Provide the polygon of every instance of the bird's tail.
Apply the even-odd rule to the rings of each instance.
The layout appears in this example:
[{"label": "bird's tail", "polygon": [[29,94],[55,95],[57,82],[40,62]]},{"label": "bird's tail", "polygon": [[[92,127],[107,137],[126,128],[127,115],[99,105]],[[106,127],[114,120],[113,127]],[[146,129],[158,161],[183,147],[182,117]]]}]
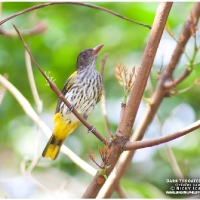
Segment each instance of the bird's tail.
[{"label": "bird's tail", "polygon": [[80,123],[79,121],[73,124],[69,120],[64,121],[62,117],[60,112],[58,112],[54,117],[54,128],[53,133],[46,146],[42,154],[42,156],[46,158],[50,158],[51,160],[55,160],[57,157],[59,153],[61,147],[64,142],[65,138],[72,132],[74,131],[79,124]]},{"label": "bird's tail", "polygon": [[53,133],[47,144],[42,154],[42,156],[46,158],[50,158],[51,160],[55,160],[57,157],[59,153],[61,147],[65,139],[66,138],[62,139],[57,139]]}]

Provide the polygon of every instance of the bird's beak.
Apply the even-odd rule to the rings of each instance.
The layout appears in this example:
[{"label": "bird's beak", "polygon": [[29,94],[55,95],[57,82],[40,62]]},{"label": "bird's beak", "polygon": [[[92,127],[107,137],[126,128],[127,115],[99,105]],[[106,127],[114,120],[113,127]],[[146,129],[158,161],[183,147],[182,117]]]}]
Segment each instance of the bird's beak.
[{"label": "bird's beak", "polygon": [[98,53],[100,50],[104,45],[102,44],[99,45],[93,48],[93,52],[91,53],[94,55],[98,54]]}]

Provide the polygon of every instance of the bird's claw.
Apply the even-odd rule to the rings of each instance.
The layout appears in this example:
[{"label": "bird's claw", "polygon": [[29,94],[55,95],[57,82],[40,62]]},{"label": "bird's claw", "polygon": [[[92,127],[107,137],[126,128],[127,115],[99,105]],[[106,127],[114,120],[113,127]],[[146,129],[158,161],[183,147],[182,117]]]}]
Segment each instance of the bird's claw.
[{"label": "bird's claw", "polygon": [[92,132],[97,129],[96,128],[96,127],[92,125],[91,124],[91,129],[89,130],[88,128],[87,133],[88,133]]}]

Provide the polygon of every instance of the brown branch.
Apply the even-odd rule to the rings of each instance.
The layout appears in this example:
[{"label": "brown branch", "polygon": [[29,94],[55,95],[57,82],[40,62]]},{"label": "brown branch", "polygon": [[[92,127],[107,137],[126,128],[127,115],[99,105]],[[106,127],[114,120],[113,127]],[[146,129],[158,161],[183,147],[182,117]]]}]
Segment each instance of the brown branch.
[{"label": "brown branch", "polygon": [[[109,167],[106,172],[107,177],[111,173],[119,158],[119,157],[123,151],[124,143],[128,140],[131,133],[134,121],[138,107],[142,97],[151,68],[154,60],[158,45],[160,41],[165,25],[168,15],[172,5],[172,3],[160,3],[151,31],[150,36],[143,55],[142,61],[135,80],[125,112],[124,117],[121,121],[119,125],[115,135],[116,139],[111,143],[111,152],[112,154],[108,162]],[[101,176],[97,173],[90,184],[83,196],[83,198],[95,198],[102,187],[106,181],[99,182],[98,179]],[[115,188],[110,192],[112,193]]]},{"label": "brown branch", "polygon": [[33,74],[33,72],[31,64],[31,60],[29,55],[27,51],[25,51],[25,58],[27,71],[30,85],[33,96],[34,99],[37,106],[38,115],[39,114],[41,114],[42,110],[43,103],[39,96],[35,82]]},{"label": "brown branch", "polygon": [[105,54],[102,59],[101,62],[100,73],[102,77],[103,83],[102,91],[101,106],[102,113],[104,117],[106,127],[106,131],[108,136],[111,137],[111,133],[109,124],[107,114],[106,104],[106,100],[104,82],[104,69],[106,60],[108,56],[108,54]]},{"label": "brown branch", "polygon": [[101,77],[102,75],[102,80],[104,76],[104,72],[105,64],[108,56],[108,52],[106,55],[105,53],[101,61],[100,72]]},{"label": "brown branch", "polygon": [[128,198],[124,190],[120,184],[119,182],[116,189],[116,191],[120,198],[124,198],[122,199]]},{"label": "brown branch", "polygon": [[115,16],[128,21],[134,23],[148,28],[151,29],[151,26],[141,23],[126,17],[111,10],[95,5],[81,2],[52,2],[50,3],[40,4],[18,12],[12,15],[11,15],[5,19],[1,21],[0,20],[0,25],[1,25],[7,21],[15,17],[28,12],[45,7],[53,5],[62,4],[71,4],[84,6],[100,10],[104,11]]},{"label": "brown branch", "polygon": [[[55,84],[52,82],[42,70],[32,55],[28,47],[19,31],[14,24],[13,26],[17,32],[24,46],[24,47],[30,56],[32,60],[38,69],[47,81],[48,82],[50,87],[58,96],[69,108],[71,105],[66,99],[65,97]],[[72,112],[81,122],[83,124],[89,129],[87,130],[91,130],[91,126],[92,127],[83,117],[83,116],[78,113],[76,109],[75,108]],[[92,131],[91,131],[97,138],[105,144],[109,143],[108,142],[98,131],[94,130]]]},{"label": "brown branch", "polygon": [[169,160],[170,163],[176,177],[180,179],[184,179],[184,176],[179,166],[175,156],[174,155],[174,154],[171,147],[167,144],[165,144],[166,153],[167,153]]},{"label": "brown branch", "polygon": [[200,128],[200,120],[197,121],[184,128],[180,130],[175,133],[167,135],[168,136],[163,136],[159,138],[143,141],[127,142],[125,146],[125,149],[128,150],[132,150],[144,148],[162,144],[173,140],[183,136],[199,128]]},{"label": "brown branch", "polygon": [[178,42],[175,49],[173,53],[170,61],[163,75],[164,80],[172,79],[173,72],[179,61],[184,51],[184,49],[187,43],[191,36],[193,36],[193,31],[192,31],[197,25],[199,19],[200,13],[200,3],[198,2],[197,1],[194,5],[193,9],[192,7],[191,13],[187,20],[184,24],[182,31],[178,40]]},{"label": "brown branch", "polygon": [[[187,42],[191,36],[191,34],[187,34],[185,35],[183,34],[190,31],[184,29],[189,29],[190,26],[187,26],[191,20],[192,19],[188,18],[187,22],[184,24],[182,32],[179,39],[179,43],[176,47],[171,58],[170,64],[166,67],[165,71],[161,74],[157,87],[154,93],[151,98],[151,105],[149,104],[145,113],[143,117],[140,121],[134,132],[133,136],[131,137],[130,141],[135,141],[142,140],[143,137],[149,125],[152,121],[153,120],[162,101],[167,94],[169,90],[165,90],[163,86],[163,85],[167,79],[168,80],[172,71],[171,67],[173,62],[174,66],[175,65],[173,70],[174,70],[180,59],[182,54],[182,50],[185,46],[186,45],[185,41],[187,36]],[[116,187],[115,183],[118,183],[120,179],[123,175],[132,159],[135,152],[135,150],[130,150],[132,151],[123,152],[123,153],[120,157],[118,162],[116,166],[117,170],[117,174],[112,173],[106,182],[106,183],[102,189],[103,190],[104,188],[104,190],[99,198],[109,198]],[[197,24],[199,16],[200,16],[200,3],[198,2],[197,1],[191,11],[192,15],[193,15],[194,19],[197,19],[196,24]],[[181,40],[181,36],[185,38],[185,40]]]},{"label": "brown branch", "polygon": [[[37,107],[38,116],[39,115],[42,113],[42,109],[43,103],[39,96],[35,82],[32,68],[31,64],[31,60],[29,55],[25,49],[25,57],[27,72],[30,85],[33,96],[34,99]],[[39,160],[40,156],[39,157],[40,143],[40,131],[38,125],[37,128],[37,137],[36,142],[35,151],[33,159],[30,164],[26,172],[31,174],[31,172],[37,164]]]},{"label": "brown branch", "polygon": [[[171,166],[173,171],[177,178],[184,179],[184,176],[179,166],[175,156],[172,149],[169,144],[166,143],[165,145],[165,149],[169,159],[169,162]],[[160,118],[159,120],[159,116],[157,113],[156,119],[159,126],[160,135],[163,136],[162,129],[164,122],[161,123]],[[170,114],[169,117],[167,118],[170,118]],[[166,117],[165,122],[167,119]],[[172,110],[171,114],[173,112]]]}]

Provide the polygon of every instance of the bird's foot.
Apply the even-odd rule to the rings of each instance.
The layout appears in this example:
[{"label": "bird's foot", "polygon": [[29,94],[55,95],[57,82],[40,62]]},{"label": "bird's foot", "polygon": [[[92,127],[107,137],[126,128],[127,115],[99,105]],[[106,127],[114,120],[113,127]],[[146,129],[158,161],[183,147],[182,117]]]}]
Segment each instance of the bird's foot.
[{"label": "bird's foot", "polygon": [[96,128],[96,127],[92,125],[91,124],[91,129],[89,130],[88,128],[87,133],[88,133],[92,132],[97,129]]},{"label": "bird's foot", "polygon": [[67,110],[67,114],[70,114],[74,109],[74,105],[72,103],[69,108]]}]

